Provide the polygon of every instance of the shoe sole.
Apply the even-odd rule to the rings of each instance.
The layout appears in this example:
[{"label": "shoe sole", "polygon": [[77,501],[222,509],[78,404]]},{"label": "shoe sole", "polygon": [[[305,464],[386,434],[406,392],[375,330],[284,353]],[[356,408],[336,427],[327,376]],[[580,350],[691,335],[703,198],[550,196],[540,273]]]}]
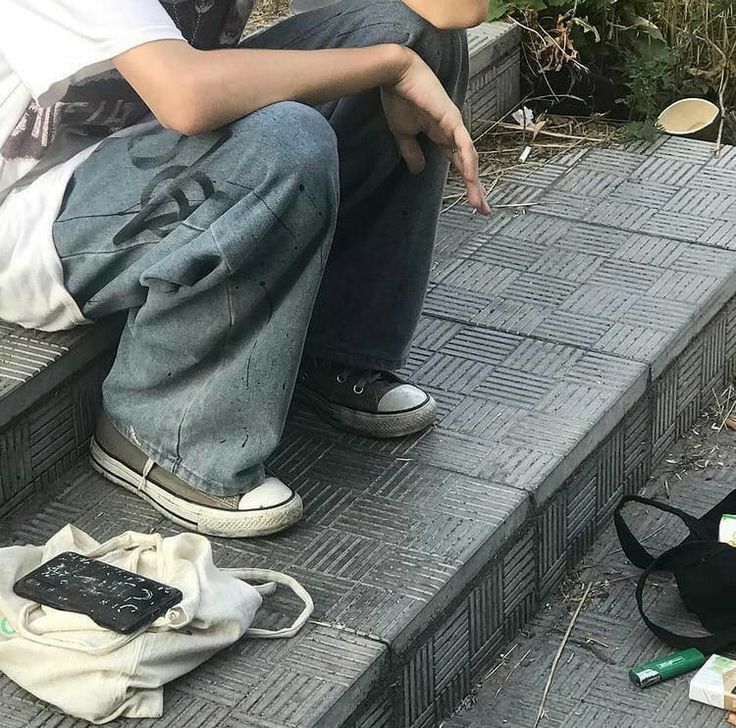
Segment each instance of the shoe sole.
[{"label": "shoe sole", "polygon": [[411,410],[396,413],[376,414],[363,412],[329,402],[325,397],[303,386],[296,390],[295,395],[310,405],[328,420],[353,433],[374,438],[385,439],[405,437],[425,430],[433,424],[437,415],[437,403],[430,395],[427,402]]},{"label": "shoe sole", "polygon": [[90,446],[90,456],[92,467],[106,479],[137,495],[170,520],[188,530],[211,536],[230,538],[250,538],[266,536],[279,532],[298,522],[304,513],[300,496],[295,493],[288,501],[273,507],[249,511],[230,511],[212,508],[185,500],[147,480],[140,485],[141,475],[110,455],[92,438]]}]

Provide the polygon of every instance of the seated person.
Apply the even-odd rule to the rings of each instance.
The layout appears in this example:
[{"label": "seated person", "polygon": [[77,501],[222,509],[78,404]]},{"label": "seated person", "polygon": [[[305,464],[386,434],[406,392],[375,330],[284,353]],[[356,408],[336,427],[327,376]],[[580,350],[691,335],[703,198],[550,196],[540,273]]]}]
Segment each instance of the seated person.
[{"label": "seated person", "polygon": [[253,0],[5,0],[0,28],[0,319],[54,332],[123,312],[128,316],[114,363],[103,387],[103,409],[92,445],[93,466],[109,480],[136,493],[178,525],[209,535],[242,537],[272,534],[300,520],[303,503],[290,487],[265,472],[264,463],[279,442],[296,381],[305,400],[336,425],[370,437],[401,437],[429,427],[437,409],[431,396],[391,374],[404,363],[422,307],[448,164],[452,163],[465,180],[469,204],[483,215],[490,212],[479,178],[476,152],[460,113],[469,68],[464,28],[483,21],[487,0],[347,0],[288,19],[241,41]]}]

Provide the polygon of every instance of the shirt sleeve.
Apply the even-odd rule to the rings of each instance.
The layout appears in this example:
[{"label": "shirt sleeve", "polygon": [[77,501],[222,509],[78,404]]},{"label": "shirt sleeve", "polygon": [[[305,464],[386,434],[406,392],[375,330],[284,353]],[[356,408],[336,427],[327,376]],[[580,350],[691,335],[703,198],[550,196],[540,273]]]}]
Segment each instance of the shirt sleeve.
[{"label": "shirt sleeve", "polygon": [[28,89],[33,98],[42,106],[51,105],[62,98],[71,83],[111,68],[111,59],[139,45],[156,40],[169,39],[183,40],[182,34],[157,0],[3,0],[0,27],[0,53]]}]

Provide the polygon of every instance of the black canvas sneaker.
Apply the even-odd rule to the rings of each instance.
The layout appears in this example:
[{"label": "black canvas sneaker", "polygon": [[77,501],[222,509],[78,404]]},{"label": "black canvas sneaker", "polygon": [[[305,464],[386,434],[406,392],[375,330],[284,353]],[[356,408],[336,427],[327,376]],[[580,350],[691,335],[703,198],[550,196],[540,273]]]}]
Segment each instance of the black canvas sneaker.
[{"label": "black canvas sneaker", "polygon": [[355,433],[374,438],[390,438],[406,436],[426,429],[434,422],[437,412],[436,402],[431,396],[412,384],[406,383],[390,372],[374,370],[356,370],[331,362],[310,357],[303,362],[296,394],[329,420],[342,428]]}]

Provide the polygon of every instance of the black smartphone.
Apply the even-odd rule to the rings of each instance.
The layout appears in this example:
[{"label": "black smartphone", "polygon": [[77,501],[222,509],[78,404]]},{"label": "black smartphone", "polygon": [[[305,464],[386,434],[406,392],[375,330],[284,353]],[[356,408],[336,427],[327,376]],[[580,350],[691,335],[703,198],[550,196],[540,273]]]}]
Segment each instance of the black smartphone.
[{"label": "black smartphone", "polygon": [[179,590],[131,572],[73,552],[64,552],[48,561],[16,582],[13,591],[19,596],[43,605],[66,611],[84,614],[90,617],[96,624],[122,634],[130,634],[151,623],[181,601],[184,595]]}]

